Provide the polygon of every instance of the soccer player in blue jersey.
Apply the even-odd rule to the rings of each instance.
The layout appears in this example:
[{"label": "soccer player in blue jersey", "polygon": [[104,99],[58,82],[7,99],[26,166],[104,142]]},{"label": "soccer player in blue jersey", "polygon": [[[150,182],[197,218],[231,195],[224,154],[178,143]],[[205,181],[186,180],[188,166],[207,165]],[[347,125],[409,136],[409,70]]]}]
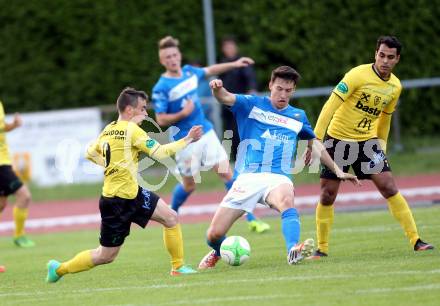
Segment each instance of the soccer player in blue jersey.
[{"label": "soccer player in blue jersey", "polygon": [[[214,131],[211,123],[205,117],[197,92],[198,84],[201,79],[226,72],[235,68],[245,67],[254,63],[253,59],[246,57],[242,57],[232,62],[212,65],[204,68],[197,67],[189,65],[181,66],[182,55],[179,49],[179,41],[169,35],[159,41],[159,56],[160,62],[166,70],[153,88],[152,99],[156,115],[157,122],[162,126],[171,126],[171,136],[175,142],[185,136],[192,126],[201,125],[205,133],[199,142],[192,144],[175,155],[178,169],[183,178],[183,184],[177,184],[173,191],[171,206],[176,212],[194,190],[196,186],[194,177],[202,170],[213,169],[223,181],[227,190],[232,186],[233,176],[226,153]],[[249,210],[247,217],[252,231],[263,232],[269,229],[269,225],[254,217]]]},{"label": "soccer player in blue jersey", "polygon": [[313,252],[314,243],[313,239],[308,239],[299,244],[300,232],[300,223],[298,213],[294,206],[294,190],[291,178],[293,162],[298,138],[308,140],[309,147],[313,147],[315,152],[322,153],[320,160],[335,173],[338,178],[358,183],[357,178],[350,174],[344,173],[333,161],[319,141],[314,141],[315,135],[304,111],[289,105],[289,101],[293,94],[300,76],[292,67],[282,66],[275,69],[272,73],[269,85],[270,97],[262,97],[247,95],[232,94],[225,89],[221,80],[214,80],[209,83],[214,95],[220,103],[230,107],[236,119],[241,142],[238,149],[237,167],[238,177],[218,208],[207,232],[207,243],[213,249],[202,260],[199,265],[199,269],[213,268],[220,257],[220,246],[227,232],[238,218],[246,212],[252,211],[258,202],[265,204],[281,213],[282,230],[288,253],[287,260],[288,264],[295,264]]}]

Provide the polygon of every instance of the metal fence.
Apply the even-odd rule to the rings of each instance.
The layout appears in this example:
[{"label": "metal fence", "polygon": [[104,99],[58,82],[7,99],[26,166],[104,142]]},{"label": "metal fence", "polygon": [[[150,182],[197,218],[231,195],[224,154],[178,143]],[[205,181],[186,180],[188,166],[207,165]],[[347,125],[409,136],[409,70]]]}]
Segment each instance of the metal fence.
[{"label": "metal fence", "polygon": [[[404,89],[408,89],[428,87],[433,87],[440,86],[440,77],[436,77],[432,78],[423,78],[419,79],[405,80],[401,81],[402,85]],[[314,88],[298,89],[295,93],[295,98],[303,98],[312,97],[329,96],[334,88],[335,87],[327,86],[325,87],[318,87]],[[401,142],[401,134],[399,114],[399,108],[396,108],[396,110],[393,114],[392,126],[393,134],[393,151],[400,151],[404,148]],[[269,95],[269,92],[262,92],[261,95]],[[402,102],[400,98],[399,103]]]},{"label": "metal fence", "polygon": [[[215,130],[220,139],[223,139],[223,134],[221,112],[221,107],[213,97],[202,97],[201,102],[210,106],[211,110],[210,111],[211,114],[208,119],[214,124]],[[400,81],[404,89],[410,89],[428,87],[435,87],[440,86],[440,77],[436,77],[432,78],[426,78],[407,80]],[[328,86],[320,87],[300,89],[296,90],[294,97],[296,98],[306,98],[328,96],[330,95],[334,87]],[[404,148],[401,142],[401,133],[399,115],[399,107],[393,114],[392,126],[393,132],[393,151],[400,151]],[[104,118],[109,117],[109,114],[115,114],[115,105],[106,105],[100,107]],[[262,96],[271,94],[268,92],[260,92],[256,94]],[[151,109],[151,104],[149,103],[147,108]],[[109,121],[104,119],[104,122]],[[400,98],[399,103],[402,102]]]}]

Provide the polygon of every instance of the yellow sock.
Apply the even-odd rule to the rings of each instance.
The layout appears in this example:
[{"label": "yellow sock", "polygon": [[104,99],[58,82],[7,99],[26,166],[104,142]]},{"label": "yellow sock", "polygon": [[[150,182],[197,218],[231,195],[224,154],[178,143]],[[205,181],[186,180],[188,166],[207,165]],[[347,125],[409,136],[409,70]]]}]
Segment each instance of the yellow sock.
[{"label": "yellow sock", "polygon": [[60,276],[62,276],[68,273],[75,273],[83,271],[87,271],[95,266],[93,263],[92,259],[91,250],[86,250],[79,253],[74,257],[70,260],[66,262],[63,262],[60,266],[56,271],[56,273]]},{"label": "yellow sock", "polygon": [[415,222],[410,209],[404,197],[403,197],[399,191],[396,195],[392,196],[387,199],[389,209],[394,218],[398,220],[405,233],[406,236],[410,239],[410,243],[414,246],[419,237]]},{"label": "yellow sock", "polygon": [[164,227],[163,232],[163,237],[164,243],[171,257],[171,264],[173,269],[175,270],[181,267],[183,264],[184,253],[183,248],[183,241],[181,227],[179,223],[174,227],[170,228]]},{"label": "yellow sock", "polygon": [[14,206],[13,211],[13,215],[15,224],[15,228],[14,237],[16,238],[24,235],[25,233],[24,229],[25,225],[25,222],[28,216],[28,209],[26,208],[20,208],[16,206]]},{"label": "yellow sock", "polygon": [[322,205],[319,201],[316,210],[316,225],[318,245],[319,250],[325,253],[328,253],[329,245],[329,238],[331,227],[333,223],[334,215],[334,210],[333,205]]}]

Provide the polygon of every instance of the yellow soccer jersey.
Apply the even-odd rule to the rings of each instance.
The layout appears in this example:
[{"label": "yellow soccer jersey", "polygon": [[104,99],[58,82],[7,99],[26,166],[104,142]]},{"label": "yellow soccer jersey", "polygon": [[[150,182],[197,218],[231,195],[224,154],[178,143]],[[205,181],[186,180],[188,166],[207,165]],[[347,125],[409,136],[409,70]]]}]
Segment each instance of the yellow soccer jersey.
[{"label": "yellow soccer jersey", "polygon": [[106,197],[118,197],[128,199],[132,199],[136,197],[138,190],[137,174],[138,170],[138,155],[141,151],[146,153],[154,158],[161,158],[172,155],[186,146],[184,138],[178,141],[167,145],[161,145],[155,140],[150,138],[145,131],[140,128],[137,124],[127,121],[118,121],[111,123],[105,127],[96,141],[88,148],[86,156],[88,159],[104,167],[105,169],[102,195]]},{"label": "yellow soccer jersey", "polygon": [[3,105],[1,101],[0,102],[0,165],[11,165],[11,161],[8,147],[6,139],[5,122],[5,115]]},{"label": "yellow soccer jersey", "polygon": [[400,81],[393,73],[387,81],[380,78],[373,68],[373,64],[366,64],[355,67],[349,71],[335,88],[332,92],[340,97],[343,101],[341,105],[335,112],[328,127],[327,132],[330,136],[341,140],[358,141],[364,141],[372,138],[377,137],[377,124],[379,116],[382,112],[389,114],[393,113],[402,89]]}]

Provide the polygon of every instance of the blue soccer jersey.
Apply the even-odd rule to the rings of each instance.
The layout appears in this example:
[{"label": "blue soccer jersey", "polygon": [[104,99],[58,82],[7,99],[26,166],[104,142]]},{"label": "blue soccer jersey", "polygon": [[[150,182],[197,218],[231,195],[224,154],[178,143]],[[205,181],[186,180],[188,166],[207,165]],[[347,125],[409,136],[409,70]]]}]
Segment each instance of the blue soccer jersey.
[{"label": "blue soccer jersey", "polygon": [[240,144],[237,156],[236,170],[238,174],[243,173],[268,172],[280,174],[291,177],[293,166],[293,158],[295,154],[297,145],[297,139],[314,139],[315,135],[304,111],[289,105],[284,110],[278,110],[273,107],[269,98],[249,95],[236,95],[236,102],[231,108],[237,123],[240,140]]},{"label": "blue soccer jersey", "polygon": [[182,69],[182,76],[178,78],[172,77],[161,76],[159,80],[153,88],[152,99],[154,107],[156,113],[165,113],[172,114],[181,111],[188,99],[192,100],[194,103],[194,110],[189,116],[175,123],[175,128],[171,131],[171,135],[174,140],[178,140],[186,136],[193,125],[201,125],[203,128],[203,132],[206,133],[212,129],[212,124],[205,118],[199,97],[197,91],[199,80],[205,77],[205,72],[203,68],[199,68],[188,65],[185,65]]}]

